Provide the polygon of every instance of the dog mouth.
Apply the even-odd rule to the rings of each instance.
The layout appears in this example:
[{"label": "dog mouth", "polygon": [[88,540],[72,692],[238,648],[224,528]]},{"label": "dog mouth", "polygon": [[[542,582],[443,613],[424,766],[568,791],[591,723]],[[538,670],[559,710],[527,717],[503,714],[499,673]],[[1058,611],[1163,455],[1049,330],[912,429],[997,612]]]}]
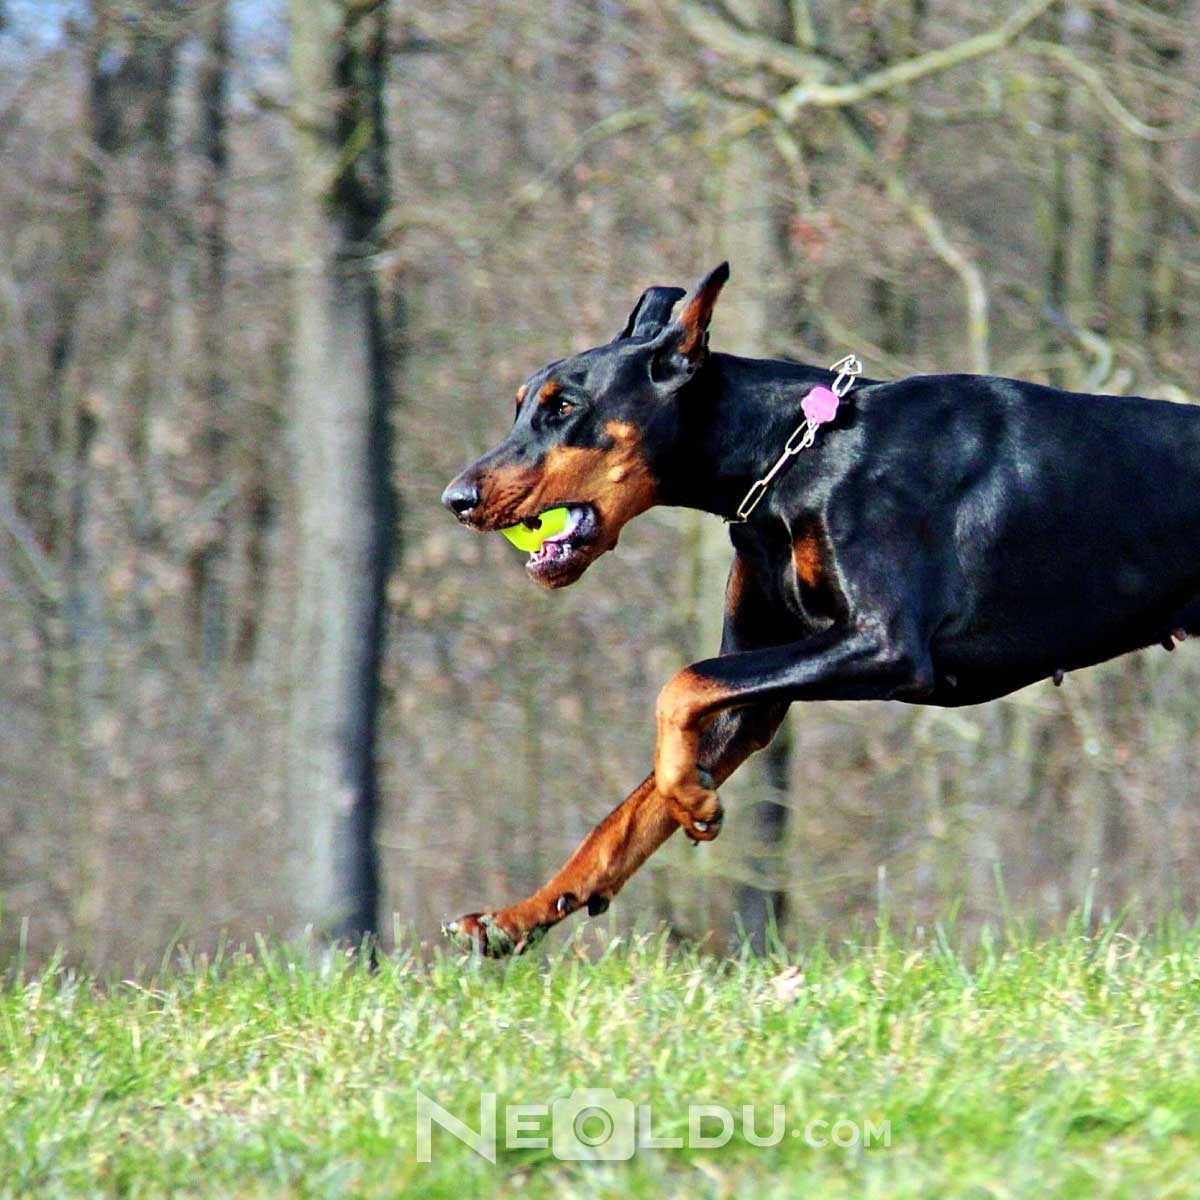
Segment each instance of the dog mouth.
[{"label": "dog mouth", "polygon": [[[526,564],[526,570],[536,581],[553,586],[560,586],[576,577],[589,562],[599,530],[599,522],[595,509],[589,504],[564,505],[568,511],[567,523],[563,529],[544,540],[539,548],[530,552]],[[537,528],[537,518],[529,518],[523,522],[531,528]]]}]

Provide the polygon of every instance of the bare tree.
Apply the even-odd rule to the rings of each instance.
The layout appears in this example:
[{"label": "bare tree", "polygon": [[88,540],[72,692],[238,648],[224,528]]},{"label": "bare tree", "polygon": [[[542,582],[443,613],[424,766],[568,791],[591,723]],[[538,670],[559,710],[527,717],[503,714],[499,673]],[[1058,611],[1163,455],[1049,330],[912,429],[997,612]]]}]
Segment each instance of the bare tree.
[{"label": "bare tree", "polygon": [[293,628],[288,783],[295,823],[302,832],[297,875],[300,914],[323,933],[353,937],[375,930],[378,886],[374,827],[378,801],[375,759],[379,708],[379,663],[383,647],[383,604],[394,515],[388,470],[387,420],[391,386],[379,291],[371,263],[388,201],[383,87],[386,62],[386,3],[357,0],[292,0],[290,8],[295,186],[294,271],[295,338],[291,425],[295,470],[293,497],[297,521],[296,599]]}]

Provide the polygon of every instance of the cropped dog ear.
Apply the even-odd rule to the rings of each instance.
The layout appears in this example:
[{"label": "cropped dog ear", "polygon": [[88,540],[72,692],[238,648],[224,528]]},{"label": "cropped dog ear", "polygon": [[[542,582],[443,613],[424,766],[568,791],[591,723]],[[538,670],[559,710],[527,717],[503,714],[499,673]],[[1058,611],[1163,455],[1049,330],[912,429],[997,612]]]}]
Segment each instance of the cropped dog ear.
[{"label": "cropped dog ear", "polygon": [[707,352],[709,323],[718,297],[730,274],[728,262],[723,262],[702,279],[686,301],[677,319],[663,330],[654,346],[650,374],[658,385],[669,392],[685,384],[701,365]]},{"label": "cropped dog ear", "polygon": [[670,321],[674,306],[685,294],[684,289],[676,287],[656,286],[645,290],[632,311],[622,332],[618,334],[614,341],[630,338],[647,338],[657,336]]}]

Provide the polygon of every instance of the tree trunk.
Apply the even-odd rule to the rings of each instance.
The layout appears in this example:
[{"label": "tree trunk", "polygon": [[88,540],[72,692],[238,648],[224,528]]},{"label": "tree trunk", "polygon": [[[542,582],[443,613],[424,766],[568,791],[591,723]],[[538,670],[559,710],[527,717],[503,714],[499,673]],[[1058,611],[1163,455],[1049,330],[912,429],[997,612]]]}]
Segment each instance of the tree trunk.
[{"label": "tree trunk", "polygon": [[[722,254],[740,265],[743,281],[742,300],[726,309],[723,323],[724,348],[736,353],[761,356],[771,352],[768,340],[788,306],[777,301],[791,277],[790,248],[786,232],[791,207],[784,202],[778,162],[767,138],[743,137],[730,148],[725,179]],[[770,932],[782,919],[786,894],[779,885],[781,852],[786,840],[788,812],[786,804],[791,763],[790,722],[786,720],[770,747],[743,766],[736,783],[726,784],[730,812],[748,803],[748,847],[743,859],[751,879],[736,884],[733,900],[737,921],[749,946],[758,954],[766,950]],[[735,9],[742,19],[768,35],[785,36],[793,21],[792,8],[781,0],[740,0]],[[719,596],[722,580],[706,584]],[[717,535],[728,545],[726,532],[714,526]]]},{"label": "tree trunk", "polygon": [[[203,14],[203,57],[198,70],[200,171],[198,196],[196,306],[199,365],[199,389],[203,410],[198,422],[198,475],[203,491],[200,502],[206,504],[219,492],[227,476],[227,447],[230,440],[225,303],[227,264],[227,189],[228,155],[227,121],[230,49],[226,0],[213,0]],[[191,623],[198,659],[212,669],[225,658],[229,624],[226,567],[228,534],[228,505],[221,502],[191,551],[188,564],[191,589]]]},{"label": "tree trunk", "polygon": [[386,4],[347,0],[291,0],[291,71],[297,106],[294,118],[295,219],[294,224],[295,321],[291,426],[295,469],[296,597],[289,724],[288,792],[300,838],[295,898],[302,920],[323,935],[356,939],[376,928],[378,884],[374,829],[378,799],[375,757],[380,692],[378,671],[383,645],[384,591],[395,511],[390,485],[387,428],[390,380],[379,292],[370,261],[387,199],[383,90],[386,60]]}]

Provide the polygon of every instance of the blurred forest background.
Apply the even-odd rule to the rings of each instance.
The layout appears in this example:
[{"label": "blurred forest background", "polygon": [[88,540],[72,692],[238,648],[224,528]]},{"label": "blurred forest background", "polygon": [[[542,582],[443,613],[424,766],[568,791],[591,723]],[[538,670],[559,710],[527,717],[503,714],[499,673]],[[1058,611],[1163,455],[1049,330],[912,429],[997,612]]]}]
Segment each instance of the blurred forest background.
[{"label": "blurred forest background", "polygon": [[[524,896],[650,768],[655,693],[677,667],[715,650],[729,543],[719,521],[675,509],[646,514],[576,590],[542,595],[505,541],[461,531],[437,501],[448,478],[505,431],[516,386],[539,364],[614,336],[645,285],[688,284],[725,256],[734,269],[712,329],[715,348],[826,363],[855,350],[876,377],[967,369],[1193,402],[1200,394],[1200,4],[1193,0],[975,4],[962,0],[411,0],[0,0],[0,947],[114,966],[158,957],[169,942],[372,922],[432,939],[440,919]],[[674,840],[635,878],[600,929],[648,921],[723,948],[740,922],[755,933],[774,908],[789,939],[845,930],[886,904],[901,922],[926,925],[955,909],[973,925],[1011,910],[1052,921],[1094,892],[1096,909],[1195,910],[1200,877],[1200,656],[1152,650],[977,709],[944,712],[884,704],[796,707],[781,738],[725,787],[726,832],[711,848]]]}]

